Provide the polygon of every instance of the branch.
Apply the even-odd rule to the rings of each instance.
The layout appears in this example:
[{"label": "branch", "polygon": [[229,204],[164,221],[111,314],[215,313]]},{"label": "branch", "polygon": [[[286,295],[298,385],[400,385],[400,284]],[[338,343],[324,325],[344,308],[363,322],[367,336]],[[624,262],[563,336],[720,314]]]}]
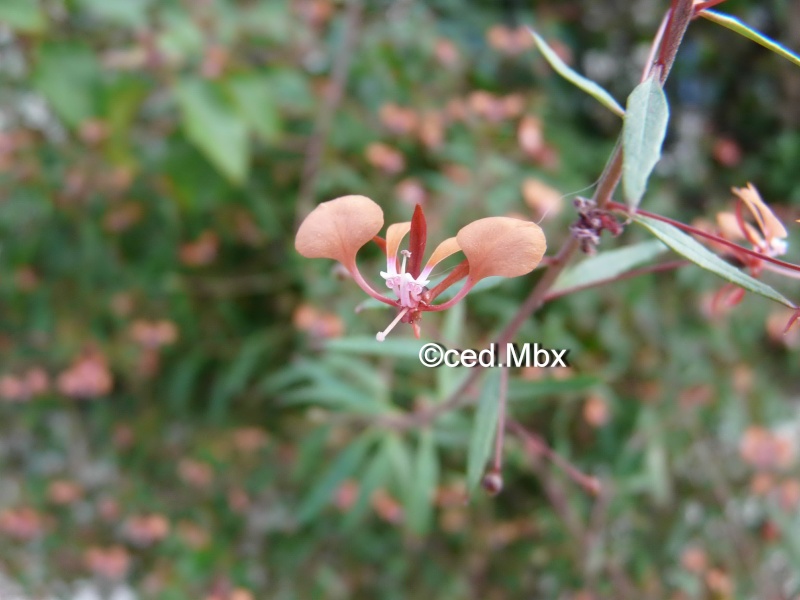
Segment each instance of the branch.
[{"label": "branch", "polygon": [[[695,227],[670,218],[643,210],[637,208],[637,213],[650,218],[661,221],[691,234],[711,240],[715,243],[721,245],[731,248],[736,254],[744,254],[758,260],[774,264],[789,271],[800,272],[800,265],[786,262],[741,246],[717,235],[707,232]],[[616,202],[609,202],[609,209],[618,210],[630,215],[630,212],[627,206]]]},{"label": "branch", "polygon": [[[503,347],[514,338],[524,323],[546,300],[550,289],[579,248],[579,243],[575,238],[571,237],[566,240],[557,254],[549,264],[546,271],[508,324],[494,341],[499,347]],[[474,400],[468,396],[469,390],[482,374],[482,366],[476,365],[458,388],[443,402],[421,411],[389,419],[385,424],[396,429],[406,429],[428,424],[442,414],[468,404]],[[670,19],[665,32],[658,61],[653,65],[653,69],[661,69],[661,82],[666,79],[692,14],[692,0],[673,0]],[[600,208],[605,208],[612,200],[613,193],[621,180],[623,160],[621,134],[601,175],[592,200]]]},{"label": "branch", "polygon": [[509,418],[506,422],[507,428],[524,441],[525,447],[533,453],[545,459],[562,470],[578,485],[593,496],[599,495],[602,490],[599,480],[584,473],[550,447],[542,437],[527,430],[518,422]]}]

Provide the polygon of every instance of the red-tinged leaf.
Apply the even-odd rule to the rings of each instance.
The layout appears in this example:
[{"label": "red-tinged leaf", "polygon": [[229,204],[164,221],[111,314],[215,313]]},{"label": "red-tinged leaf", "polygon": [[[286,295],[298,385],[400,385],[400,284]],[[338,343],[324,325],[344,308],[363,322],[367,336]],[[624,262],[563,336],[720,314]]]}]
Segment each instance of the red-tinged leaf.
[{"label": "red-tinged leaf", "polygon": [[421,206],[417,204],[412,217],[410,233],[409,249],[411,253],[408,266],[408,271],[412,277],[417,278],[421,271],[422,265],[422,261],[425,250],[427,238],[427,226],[425,217]]},{"label": "red-tinged leaf", "polygon": [[712,8],[717,5],[722,3],[726,0],[705,0],[707,1],[696,3],[693,8],[696,17],[700,12]]}]

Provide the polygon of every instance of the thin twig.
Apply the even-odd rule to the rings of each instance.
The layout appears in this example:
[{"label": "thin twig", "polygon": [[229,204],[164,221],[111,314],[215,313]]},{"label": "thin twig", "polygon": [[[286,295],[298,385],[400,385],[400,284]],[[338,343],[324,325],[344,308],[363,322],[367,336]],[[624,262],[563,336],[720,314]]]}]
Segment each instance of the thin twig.
[{"label": "thin twig", "polygon": [[598,479],[584,473],[574,465],[551,448],[542,437],[527,430],[518,422],[512,419],[507,419],[506,424],[508,429],[514,433],[524,441],[527,448],[556,466],[563,471],[578,485],[593,496],[597,496],[602,490]]},{"label": "thin twig", "polygon": [[[707,232],[695,227],[667,217],[640,209],[637,209],[637,214],[661,221],[682,230],[697,236],[706,238],[718,244],[726,246],[737,252],[747,255],[758,260],[768,262],[791,271],[800,272],[800,265],[786,262],[741,246],[717,235]],[[610,202],[608,207],[614,210],[618,210],[630,214],[627,206],[616,202]]]},{"label": "thin twig", "polygon": [[[555,512],[564,524],[574,540],[584,540],[585,528],[580,517],[572,507],[569,501],[570,495],[557,477],[553,469],[546,468],[547,458],[542,452],[542,447],[548,447],[538,437],[533,439],[531,434],[514,421],[506,423],[511,430],[515,426],[520,428],[514,433],[520,433],[524,447],[531,453],[531,466],[542,484],[544,492]],[[575,543],[574,548],[576,561],[580,560],[583,549],[580,543]]]},{"label": "thin twig", "polygon": [[[565,242],[527,298],[519,308],[516,314],[495,340],[499,347],[503,347],[512,340],[527,319],[543,304],[550,289],[575,253],[579,248],[579,242],[573,237],[569,237]],[[440,415],[465,405],[472,401],[467,393],[482,373],[480,365],[476,365],[458,388],[443,402],[421,411],[399,417],[394,417],[384,422],[387,426],[397,429],[408,429],[428,424]],[[673,0],[671,11],[672,15],[666,28],[658,61],[652,69],[659,69],[662,83],[667,76],[691,17],[693,0]],[[599,208],[605,208],[612,200],[613,193],[621,179],[623,162],[622,142],[620,136],[598,181],[593,200]]]},{"label": "thin twig", "polygon": [[660,71],[659,75],[662,85],[666,80],[673,65],[679,47],[682,41],[687,28],[694,15],[694,4],[692,0],[672,0],[669,19],[658,59],[651,70],[652,74]]},{"label": "thin twig", "polygon": [[660,50],[666,28],[672,14],[670,9],[664,16],[657,33],[651,45],[650,52],[644,66],[643,72],[641,76],[641,80],[642,82],[646,80],[655,61],[657,52]]}]

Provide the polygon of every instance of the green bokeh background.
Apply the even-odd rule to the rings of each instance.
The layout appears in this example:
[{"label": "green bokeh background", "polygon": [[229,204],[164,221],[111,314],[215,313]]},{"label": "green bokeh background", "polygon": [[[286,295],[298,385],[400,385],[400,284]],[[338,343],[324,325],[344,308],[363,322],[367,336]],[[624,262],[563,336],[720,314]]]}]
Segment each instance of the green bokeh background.
[{"label": "green bokeh background", "polygon": [[[555,300],[526,322],[516,339],[571,349],[568,373],[511,373],[510,413],[578,467],[603,481],[604,495],[594,499],[550,463],[533,460],[516,437],[506,440],[504,493],[492,499],[479,490],[464,501],[466,458],[474,417],[472,407],[449,413],[430,426],[393,431],[384,418],[446,400],[467,371],[421,368],[411,331],[398,328],[382,346],[371,339],[393,316],[384,310],[353,311],[365,295],[324,260],[304,260],[292,248],[297,224],[316,203],[346,194],[364,194],[383,206],[387,223],[409,220],[413,207],[399,183],[423,189],[431,244],[449,237],[472,219],[507,214],[540,219],[523,199],[523,181],[534,178],[563,193],[562,208],[542,220],[550,253],[560,246],[575,215],[570,199],[596,181],[620,127],[620,119],[555,75],[529,42],[513,53],[492,46],[490,29],[531,23],[578,68],[623,101],[636,83],[666,1],[466,2],[455,0],[294,0],[0,0],[0,377],[17,378],[37,367],[49,375],[50,391],[24,401],[0,398],[0,513],[33,508],[40,531],[29,538],[0,531],[0,572],[32,591],[68,598],[73,582],[92,576],[89,549],[123,546],[130,562],[123,579],[141,598],[234,598],[232,590],[249,590],[253,598],[793,598],[800,594],[796,462],[779,455],[798,438],[798,343],[766,326],[784,317],[778,306],[751,295],[732,310],[710,316],[706,305],[725,282],[695,267],[630,280]],[[736,34],[700,18],[692,23],[667,86],[672,115],[664,152],[642,207],[687,222],[733,207],[730,188],[752,181],[790,230],[788,260],[795,261],[800,199],[800,69]],[[482,349],[511,318],[539,275],[535,273],[474,294],[448,313],[424,316],[422,340]],[[731,0],[720,7],[794,49],[800,48],[800,8],[789,0],[766,3]],[[59,376],[89,354],[108,367],[114,387],[95,399],[73,399],[59,390]],[[442,122],[441,143],[392,131],[380,117],[389,102]],[[178,339],[149,354],[135,338],[134,323],[172,322]],[[130,538],[131,517],[165,515],[170,529],[162,540],[137,545]],[[516,135],[523,116],[539,118],[549,158],[526,154]],[[521,112],[494,117],[474,109],[477,90],[521,103]],[[388,173],[369,160],[367,149],[378,142],[400,152],[404,165]],[[649,239],[645,231],[632,225],[619,239],[604,237],[600,251]],[[359,253],[362,273],[376,283],[381,264],[377,248]],[[53,481],[76,483],[81,497],[62,505],[53,499]],[[795,299],[795,281],[766,274],[765,280]],[[747,453],[754,434],[766,446],[757,465]],[[456,100],[473,107],[462,120],[446,117]],[[604,408],[603,424],[593,424],[588,406]],[[204,543],[191,543],[187,523],[203,532]],[[188,475],[198,463],[207,478]]]}]

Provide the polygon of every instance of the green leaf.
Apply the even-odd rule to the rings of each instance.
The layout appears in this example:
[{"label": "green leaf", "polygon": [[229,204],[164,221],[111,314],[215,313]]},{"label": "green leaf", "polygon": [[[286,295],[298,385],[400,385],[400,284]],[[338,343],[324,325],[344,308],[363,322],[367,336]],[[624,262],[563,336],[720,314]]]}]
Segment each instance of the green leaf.
[{"label": "green leaf", "polygon": [[182,113],[183,127],[187,137],[206,157],[217,169],[233,183],[239,185],[243,184],[248,173],[250,154],[246,123],[226,100],[218,85],[198,79],[186,78],[177,85],[176,94]]},{"label": "green leaf", "polygon": [[265,395],[273,396],[313,377],[316,370],[320,369],[319,365],[306,360],[301,360],[296,363],[287,365],[282,369],[268,375],[258,384],[258,390]]},{"label": "green leaf", "polygon": [[[466,307],[466,303],[460,302],[445,312],[443,321],[441,339],[448,347],[453,348],[462,347],[462,334],[465,325]],[[458,369],[444,368],[435,369],[436,381],[436,390],[438,398],[446,398],[454,387],[454,383],[462,374]]]},{"label": "green leaf", "polygon": [[266,142],[274,142],[278,137],[282,128],[280,116],[272,93],[268,83],[264,77],[256,73],[238,75],[226,82],[226,87],[242,117],[252,130]]},{"label": "green leaf", "polygon": [[462,335],[465,325],[466,311],[466,307],[465,303],[461,302],[446,311],[442,327],[442,338],[445,343],[452,347],[459,347],[462,341]]},{"label": "green leaf", "polygon": [[414,478],[406,500],[407,523],[409,530],[418,535],[423,536],[430,530],[433,513],[433,503],[434,495],[439,479],[439,465],[434,434],[432,430],[426,428],[419,433],[420,437],[414,467]]},{"label": "green leaf", "polygon": [[412,474],[412,458],[410,450],[404,438],[394,432],[388,432],[385,441],[386,449],[391,465],[397,490],[403,491],[408,490],[415,479]]},{"label": "green leaf", "polygon": [[60,42],[43,44],[39,52],[34,78],[34,85],[45,97],[57,115],[69,126],[76,127],[85,120],[96,115],[96,105],[100,68],[95,56],[89,47],[81,44]]},{"label": "green leaf", "polygon": [[372,395],[367,394],[343,382],[332,378],[325,382],[317,382],[283,394],[281,405],[287,406],[311,404],[349,412],[371,415],[383,414],[390,411],[391,407]]},{"label": "green leaf", "polygon": [[195,352],[183,358],[171,371],[171,376],[166,388],[167,401],[170,409],[178,413],[184,413],[188,408],[196,385],[202,374],[202,370],[206,361],[202,352]]},{"label": "green leaf", "polygon": [[527,401],[539,399],[539,397],[557,395],[562,396],[566,394],[585,392],[602,382],[601,378],[591,375],[579,375],[565,379],[545,378],[547,379],[533,380],[511,379],[509,382],[508,401]]},{"label": "green leaf", "polygon": [[411,359],[418,359],[419,351],[423,344],[420,340],[398,337],[402,334],[397,334],[397,337],[390,337],[382,342],[373,337],[351,337],[332,339],[325,343],[325,349],[328,351],[377,356]]},{"label": "green leaf", "polygon": [[699,13],[703,17],[727,28],[761,45],[771,51],[788,60],[797,66],[800,66],[800,55],[798,55],[776,41],[753,29],[733,16],[709,10],[705,10]]},{"label": "green leaf", "polygon": [[578,73],[561,60],[555,51],[530,27],[529,30],[534,39],[537,46],[553,69],[564,78],[579,88],[593,97],[617,115],[621,117],[625,116],[625,111],[613,97],[610,93],[603,89],[600,85]]},{"label": "green leaf", "polygon": [[386,385],[385,374],[375,369],[370,360],[360,359],[348,354],[328,353],[323,360],[329,371],[378,400],[385,402],[391,394]]},{"label": "green leaf", "polygon": [[588,258],[562,273],[551,290],[555,292],[580,287],[588,286],[606,280],[612,279],[634,268],[649,261],[667,250],[666,246],[657,240],[651,240],[632,245],[603,252]]},{"label": "green leaf", "polygon": [[255,335],[243,343],[238,353],[229,364],[227,369],[222,376],[218,378],[211,391],[209,410],[209,417],[213,420],[218,420],[224,415],[233,397],[244,390],[249,380],[259,366],[263,364],[262,355],[275,344],[274,336]]},{"label": "green leaf", "polygon": [[646,440],[646,444],[644,456],[645,460],[645,470],[649,479],[649,487],[654,500],[661,506],[669,505],[672,495],[672,485],[664,438],[664,433],[659,416],[652,410],[647,409],[643,413],[640,420],[640,430],[642,434],[642,439]]},{"label": "green leaf", "polygon": [[140,77],[128,76],[121,76],[105,89],[102,113],[106,119],[110,132],[109,154],[115,161],[128,164],[132,166],[136,164],[135,150],[136,144],[135,140],[136,136],[131,135],[131,130],[135,125],[139,109],[146,98],[150,90],[147,84]]},{"label": "green leaf", "polygon": [[651,75],[647,80],[638,85],[628,97],[627,110],[623,125],[623,186],[626,200],[630,208],[636,210],[646,189],[648,179],[660,156],[669,118],[669,108],[661,83],[655,75]]},{"label": "green leaf", "polygon": [[0,23],[6,25],[15,30],[27,33],[40,33],[46,28],[47,22],[38,0],[3,0],[0,3]]},{"label": "green leaf", "polygon": [[146,13],[150,0],[129,0],[119,1],[97,0],[79,0],[79,6],[99,18],[110,22],[117,25],[128,27],[139,27],[146,24]]},{"label": "green leaf", "polygon": [[498,423],[500,403],[500,383],[501,373],[499,368],[488,369],[475,413],[475,417],[469,444],[467,460],[467,489],[471,492],[478,485],[484,472],[485,466],[490,454]]},{"label": "green leaf", "polygon": [[371,435],[364,435],[352,443],[339,454],[322,477],[303,500],[297,510],[296,519],[298,525],[303,525],[315,517],[322,511],[342,482],[355,473],[365,456],[374,439]]},{"label": "green leaf", "polygon": [[365,469],[363,476],[359,478],[359,487],[358,496],[354,504],[350,507],[343,523],[343,530],[347,532],[357,525],[364,515],[374,492],[385,485],[391,473],[390,469],[391,463],[390,449],[388,443],[384,440],[376,454]]},{"label": "green leaf", "polygon": [[676,252],[701,267],[745,289],[795,309],[792,302],[768,285],[756,279],[737,269],[709,250],[685,233],[671,225],[642,215],[634,215],[633,219],[647,228],[650,232]]}]

